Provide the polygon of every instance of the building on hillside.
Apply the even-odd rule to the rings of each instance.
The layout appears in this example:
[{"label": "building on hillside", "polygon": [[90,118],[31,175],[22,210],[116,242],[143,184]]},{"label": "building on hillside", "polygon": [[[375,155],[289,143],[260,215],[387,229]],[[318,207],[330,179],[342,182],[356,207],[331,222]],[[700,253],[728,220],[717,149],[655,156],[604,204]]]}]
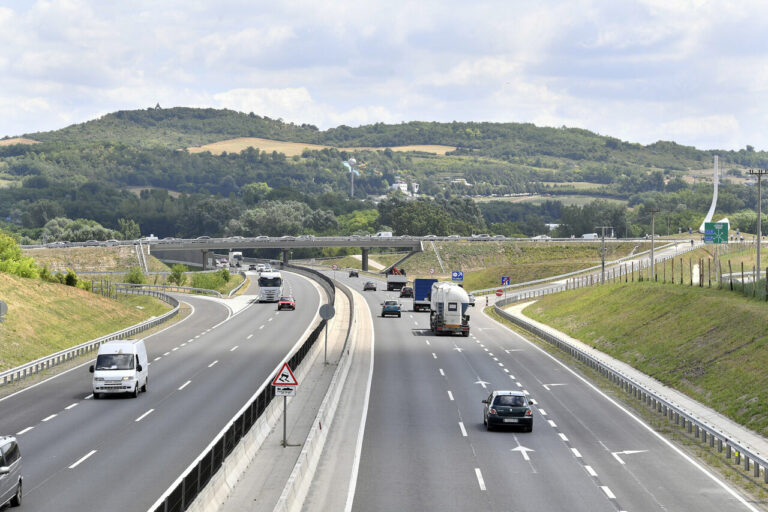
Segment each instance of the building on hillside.
[{"label": "building on hillside", "polygon": [[398,181],[393,184],[389,186],[389,189],[395,190],[399,190],[404,194],[409,196],[408,185],[406,182]]}]

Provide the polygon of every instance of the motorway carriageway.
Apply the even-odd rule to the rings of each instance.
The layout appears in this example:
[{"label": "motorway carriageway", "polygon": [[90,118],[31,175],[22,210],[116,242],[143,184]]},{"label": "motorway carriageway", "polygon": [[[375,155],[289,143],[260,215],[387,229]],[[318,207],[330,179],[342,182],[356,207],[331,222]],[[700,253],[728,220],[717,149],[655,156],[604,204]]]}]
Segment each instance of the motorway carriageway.
[{"label": "motorway carriageway", "polygon": [[[1,400],[0,433],[17,434],[22,451],[24,484],[23,510],[46,511],[146,511],[202,451],[271,374],[309,327],[320,305],[320,288],[307,278],[284,272],[285,286],[297,299],[298,310],[277,312],[275,304],[251,304],[234,316],[224,301],[179,294],[178,298],[192,306],[193,313],[183,320],[145,339],[150,360],[148,391],[137,398],[109,397],[92,400],[90,365],[93,360]],[[256,293],[254,285],[247,293]]]}]

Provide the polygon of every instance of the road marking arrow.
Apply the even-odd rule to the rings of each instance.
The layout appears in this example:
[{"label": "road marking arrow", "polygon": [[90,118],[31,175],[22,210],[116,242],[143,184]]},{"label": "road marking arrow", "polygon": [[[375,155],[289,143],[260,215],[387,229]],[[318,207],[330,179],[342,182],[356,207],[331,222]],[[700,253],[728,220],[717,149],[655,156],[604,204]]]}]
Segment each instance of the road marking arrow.
[{"label": "road marking arrow", "polygon": [[528,456],[528,452],[532,452],[536,450],[530,449],[521,445],[516,446],[518,447],[509,450],[514,452],[517,451],[521,453],[525,461],[530,461],[530,457]]},{"label": "road marking arrow", "polygon": [[550,387],[559,386],[563,386],[567,384],[561,383],[553,383],[551,384],[543,384],[543,386],[547,391],[551,391]]},{"label": "road marking arrow", "polygon": [[612,456],[621,464],[623,465],[626,463],[618,456],[621,455],[628,455],[647,452],[649,450],[624,450],[626,451],[611,452]]},{"label": "road marking arrow", "polygon": [[475,384],[479,384],[485,389],[487,384],[490,382],[479,380],[475,382]]},{"label": "road marking arrow", "polygon": [[459,347],[455,347],[453,350],[460,352],[464,351],[463,350],[463,349]]}]

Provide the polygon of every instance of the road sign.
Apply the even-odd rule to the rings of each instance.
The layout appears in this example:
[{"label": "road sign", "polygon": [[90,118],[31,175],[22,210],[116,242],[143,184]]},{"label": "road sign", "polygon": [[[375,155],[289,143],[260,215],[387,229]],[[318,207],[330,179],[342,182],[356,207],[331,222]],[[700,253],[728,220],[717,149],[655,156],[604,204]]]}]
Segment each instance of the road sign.
[{"label": "road sign", "polygon": [[435,269],[434,268],[430,268],[429,271],[430,274],[434,274],[435,273]]},{"label": "road sign", "polygon": [[298,382],[295,377],[290,367],[286,361],[272,382],[272,385],[276,387],[289,386],[298,386]]},{"label": "road sign", "polygon": [[452,271],[452,281],[463,281],[463,271]]},{"label": "road sign", "polygon": [[327,320],[332,319],[335,315],[335,310],[333,306],[329,304],[324,304],[319,308],[319,313],[322,319]]},{"label": "road sign", "polygon": [[296,386],[275,386],[275,396],[296,396]]},{"label": "road sign", "polygon": [[497,291],[496,289],[495,295],[499,297],[503,295],[503,293],[504,293],[502,289],[498,289]]},{"label": "road sign", "polygon": [[721,244],[728,243],[728,232],[729,224],[725,222],[707,222],[705,225],[705,243],[712,244]]},{"label": "road sign", "polygon": [[501,279],[501,284],[502,286],[506,285],[510,285],[510,277],[508,276],[502,276]]}]

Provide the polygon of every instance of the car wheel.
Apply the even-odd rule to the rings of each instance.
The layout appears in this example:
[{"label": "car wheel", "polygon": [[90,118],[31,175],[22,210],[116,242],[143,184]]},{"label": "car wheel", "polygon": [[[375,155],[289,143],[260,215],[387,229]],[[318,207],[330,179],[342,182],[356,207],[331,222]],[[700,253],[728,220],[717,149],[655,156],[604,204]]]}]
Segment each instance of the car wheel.
[{"label": "car wheel", "polygon": [[397,316],[399,317],[397,318],[401,318],[401,314],[399,312]]},{"label": "car wheel", "polygon": [[132,393],[133,398],[138,398],[140,390],[139,383],[137,382],[134,390]]},{"label": "car wheel", "polygon": [[463,332],[462,334],[464,337],[468,337],[469,336],[469,332],[467,331]]},{"label": "car wheel", "polygon": [[94,400],[99,399],[100,395],[99,393],[95,392],[93,392],[93,398]]},{"label": "car wheel", "polygon": [[141,392],[147,392],[148,382],[148,377],[147,377],[144,384],[141,388]]},{"label": "car wheel", "polygon": [[17,486],[16,493],[11,499],[10,502],[11,507],[17,507],[21,505],[22,501],[22,483],[23,482],[19,481]]}]

